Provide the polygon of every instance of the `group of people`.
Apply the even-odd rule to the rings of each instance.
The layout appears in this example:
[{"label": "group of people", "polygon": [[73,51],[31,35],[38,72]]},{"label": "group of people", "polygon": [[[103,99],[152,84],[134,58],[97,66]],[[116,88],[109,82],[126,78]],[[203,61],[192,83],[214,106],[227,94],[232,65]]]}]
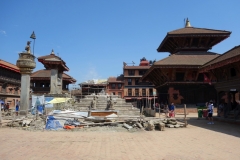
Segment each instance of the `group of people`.
[{"label": "group of people", "polygon": [[159,108],[161,112],[165,113],[165,116],[168,117],[172,118],[175,117],[175,108],[174,103],[172,103],[169,105],[161,103],[160,104],[158,103],[157,102],[155,108],[157,112],[159,112]]},{"label": "group of people", "polygon": [[[1,111],[3,111],[8,112],[10,107],[9,108],[9,103],[4,103],[6,104],[1,104]],[[15,109],[17,117],[18,115],[18,114],[20,107],[20,101],[16,100],[16,104]]]},{"label": "group of people", "polygon": [[6,111],[4,112],[9,111],[9,104],[7,103],[3,104],[1,104],[1,111]]}]

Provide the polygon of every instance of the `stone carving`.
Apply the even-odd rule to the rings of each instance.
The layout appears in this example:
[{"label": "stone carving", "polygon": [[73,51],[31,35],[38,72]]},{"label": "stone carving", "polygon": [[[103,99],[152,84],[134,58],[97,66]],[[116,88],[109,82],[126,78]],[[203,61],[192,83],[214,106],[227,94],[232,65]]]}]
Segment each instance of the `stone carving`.
[{"label": "stone carving", "polygon": [[113,96],[110,96],[110,100],[108,102],[108,109],[110,110],[114,110],[114,103],[112,97]]},{"label": "stone carving", "polygon": [[36,64],[34,60],[35,58],[35,56],[31,54],[27,53],[19,53],[19,59],[17,60],[17,64],[15,64],[19,67],[21,75],[22,74],[31,74],[33,70],[36,66]]},{"label": "stone carving", "polygon": [[92,101],[91,104],[91,109],[94,109],[95,111],[96,107],[96,96],[94,96]]},{"label": "stone carving", "polygon": [[28,52],[26,53],[31,53],[30,46],[31,41],[27,41],[27,47],[26,45],[25,50]]}]

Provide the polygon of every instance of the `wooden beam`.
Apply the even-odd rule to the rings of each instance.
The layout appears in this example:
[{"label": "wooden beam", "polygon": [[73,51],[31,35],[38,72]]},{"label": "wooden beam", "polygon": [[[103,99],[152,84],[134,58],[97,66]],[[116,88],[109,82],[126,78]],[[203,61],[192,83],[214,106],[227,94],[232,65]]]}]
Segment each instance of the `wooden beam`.
[{"label": "wooden beam", "polygon": [[160,79],[161,80],[164,82],[165,81],[163,76],[162,75],[161,71],[159,70],[161,69],[157,69],[156,72],[158,76]]},{"label": "wooden beam", "polygon": [[202,47],[200,46],[201,44],[202,36],[199,40],[197,47]]},{"label": "wooden beam", "polygon": [[[155,73],[153,72],[153,70],[151,71],[151,73],[149,74],[149,78],[150,78],[149,80],[155,84],[158,82],[156,81]],[[150,79],[151,79],[151,80]]]},{"label": "wooden beam", "polygon": [[205,47],[206,45],[207,47],[210,40],[210,37],[208,37],[205,43]]},{"label": "wooden beam", "polygon": [[184,81],[186,81],[188,74],[188,70],[186,70],[185,73],[184,77]]},{"label": "wooden beam", "polygon": [[163,68],[161,71],[162,73],[165,77],[167,81],[169,81],[169,77],[166,72],[165,70],[164,72]]},{"label": "wooden beam", "polygon": [[157,71],[159,70],[157,69],[154,70],[155,75],[157,78],[158,83],[161,84],[162,79],[160,75],[159,75]]},{"label": "wooden beam", "polygon": [[197,72],[195,79],[196,82],[199,74],[199,72]]},{"label": "wooden beam", "polygon": [[171,81],[175,81],[176,69],[174,69],[176,68],[172,69]]},{"label": "wooden beam", "polygon": [[215,41],[209,42],[211,43],[207,46],[209,47],[214,45],[215,44],[219,41],[221,41],[222,37],[219,37],[214,40]]},{"label": "wooden beam", "polygon": [[168,43],[164,43],[166,44],[164,45],[166,49],[168,49],[170,52],[171,54],[173,51],[173,50],[171,46],[170,47]]},{"label": "wooden beam", "polygon": [[149,75],[151,79],[150,81],[153,83],[154,83],[155,86],[159,85],[157,81],[155,76],[152,74],[150,75]]},{"label": "wooden beam", "polygon": [[190,42],[188,47],[190,48],[192,44],[193,38],[194,37],[191,37]]},{"label": "wooden beam", "polygon": [[174,44],[174,43],[169,37],[169,44],[170,42],[173,46],[178,47],[178,45]]}]

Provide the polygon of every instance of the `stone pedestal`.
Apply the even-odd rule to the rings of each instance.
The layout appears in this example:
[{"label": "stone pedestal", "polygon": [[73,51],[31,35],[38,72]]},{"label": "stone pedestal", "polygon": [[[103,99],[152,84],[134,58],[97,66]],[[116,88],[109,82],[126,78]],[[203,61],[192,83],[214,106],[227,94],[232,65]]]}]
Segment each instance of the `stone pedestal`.
[{"label": "stone pedestal", "polygon": [[26,115],[28,112],[30,104],[29,106],[29,104],[30,96],[29,98],[30,92],[30,76],[33,70],[36,66],[36,64],[34,60],[35,58],[35,56],[30,53],[30,50],[27,50],[27,52],[21,53],[19,53],[19,58],[17,61],[17,66],[19,67],[21,75],[21,86],[20,103],[20,109],[19,114],[22,115]]}]

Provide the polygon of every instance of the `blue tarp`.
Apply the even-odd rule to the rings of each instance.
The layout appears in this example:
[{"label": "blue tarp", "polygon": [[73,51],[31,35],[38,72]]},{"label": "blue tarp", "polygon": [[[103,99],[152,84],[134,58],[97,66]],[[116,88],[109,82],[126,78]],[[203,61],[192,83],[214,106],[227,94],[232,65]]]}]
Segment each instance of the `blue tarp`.
[{"label": "blue tarp", "polygon": [[[39,114],[43,114],[44,108],[44,106],[42,105],[41,105],[37,106],[38,115]],[[36,110],[35,107],[32,107],[31,110],[31,114],[34,115],[35,115]]]},{"label": "blue tarp", "polygon": [[58,120],[55,119],[53,115],[52,117],[51,115],[47,117],[47,121],[45,129],[48,130],[53,130],[62,129],[63,127]]}]

